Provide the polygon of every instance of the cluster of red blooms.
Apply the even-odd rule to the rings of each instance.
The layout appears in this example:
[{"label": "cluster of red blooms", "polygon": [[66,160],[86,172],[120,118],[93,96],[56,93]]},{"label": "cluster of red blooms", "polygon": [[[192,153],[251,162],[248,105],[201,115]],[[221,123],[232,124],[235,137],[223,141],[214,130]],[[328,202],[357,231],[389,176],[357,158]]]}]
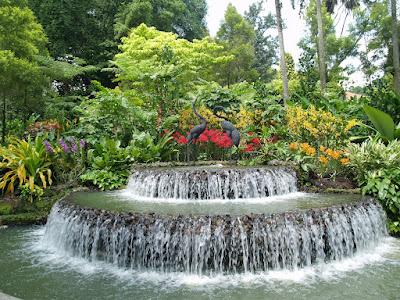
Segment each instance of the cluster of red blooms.
[{"label": "cluster of red blooms", "polygon": [[250,152],[252,152],[261,147],[261,139],[257,137],[251,137],[255,134],[252,132],[248,132],[248,136],[251,138],[247,143],[245,148],[243,151],[247,153]]},{"label": "cluster of red blooms", "polygon": [[[213,129],[206,129],[199,137],[195,142],[198,143],[204,143],[211,142],[217,146],[219,148],[230,148],[232,145],[232,141],[230,137],[225,133],[219,130]],[[179,144],[187,144],[188,142],[187,138],[185,136],[178,132],[174,132],[173,137],[175,141]]]}]

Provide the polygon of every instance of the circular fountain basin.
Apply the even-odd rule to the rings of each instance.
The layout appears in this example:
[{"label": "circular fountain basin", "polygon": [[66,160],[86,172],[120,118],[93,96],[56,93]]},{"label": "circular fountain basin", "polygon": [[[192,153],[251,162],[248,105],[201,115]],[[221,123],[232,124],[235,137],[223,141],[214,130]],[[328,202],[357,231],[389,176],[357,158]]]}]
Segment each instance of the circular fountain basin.
[{"label": "circular fountain basin", "polygon": [[137,270],[150,270],[158,272],[178,272],[201,275],[254,273],[272,270],[293,270],[324,262],[333,262],[352,256],[361,250],[376,246],[386,235],[385,215],[380,205],[371,199],[357,195],[307,194],[297,192],[297,176],[292,170],[281,167],[224,168],[214,167],[136,170],[132,175],[126,189],[118,192],[103,193],[95,192],[77,192],[58,202],[53,208],[47,222],[44,242],[50,247],[56,246],[65,253],[92,261],[104,261],[119,267]]},{"label": "circular fountain basin", "polygon": [[143,198],[177,199],[200,200],[227,199],[247,199],[268,197],[292,193],[297,191],[297,180],[295,172],[289,168],[281,167],[229,167],[203,166],[198,167],[158,168],[150,168],[137,170],[132,173],[125,194]]},{"label": "circular fountain basin", "polygon": [[70,195],[67,200],[82,207],[119,212],[152,213],[163,215],[231,215],[236,216],[248,214],[271,214],[292,211],[306,210],[316,208],[321,208],[355,203],[363,199],[362,195],[354,194],[314,194],[297,192],[278,196],[246,199],[223,199],[201,200],[178,199],[146,198],[128,194],[123,191],[115,192],[76,192]]}]

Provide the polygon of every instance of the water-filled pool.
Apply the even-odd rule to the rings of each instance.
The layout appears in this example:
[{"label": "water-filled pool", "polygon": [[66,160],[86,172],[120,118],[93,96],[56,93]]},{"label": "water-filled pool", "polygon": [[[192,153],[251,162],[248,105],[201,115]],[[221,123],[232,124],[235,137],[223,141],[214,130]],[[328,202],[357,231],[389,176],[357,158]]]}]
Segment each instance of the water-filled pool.
[{"label": "water-filled pool", "polygon": [[44,227],[27,227],[0,230],[0,291],[24,299],[56,299],[60,300],[67,299],[198,299],[346,299],[399,299],[400,265],[400,240],[386,237],[378,247],[361,252],[352,257],[333,263],[317,265],[292,271],[281,270],[252,274],[218,275],[202,276],[179,273],[162,273],[118,268],[110,264],[99,262],[89,262],[83,258],[72,257],[56,248],[49,247],[43,241]]},{"label": "water-filled pool", "polygon": [[357,202],[362,198],[360,195],[352,194],[314,194],[298,192],[277,196],[258,198],[236,199],[220,199],[200,200],[178,199],[149,198],[133,195],[124,191],[118,191],[114,192],[77,192],[70,195],[68,199],[77,204],[83,207],[94,208],[122,212],[131,212],[165,214],[176,215],[181,214],[186,215],[190,214],[195,215],[239,215],[255,213],[262,213],[269,214],[290,211],[304,210],[312,208],[320,208]]}]

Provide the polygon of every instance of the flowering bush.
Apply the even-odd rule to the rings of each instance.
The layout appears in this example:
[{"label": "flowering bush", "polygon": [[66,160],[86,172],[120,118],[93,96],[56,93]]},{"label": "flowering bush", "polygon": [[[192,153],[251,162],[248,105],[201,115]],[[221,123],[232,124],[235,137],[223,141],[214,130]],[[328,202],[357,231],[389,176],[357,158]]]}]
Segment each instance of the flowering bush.
[{"label": "flowering bush", "polygon": [[313,147],[308,143],[303,143],[293,142],[288,145],[288,147],[295,156],[295,160],[303,164],[303,169],[307,168],[306,172],[310,168],[318,172],[322,175],[326,173],[337,173],[340,171],[344,170],[344,166],[346,166],[349,162],[348,153],[344,150],[337,150],[325,147],[321,145],[317,148]]},{"label": "flowering bush", "polygon": [[47,120],[43,121],[38,121],[30,125],[29,125],[27,129],[29,134],[34,137],[38,135],[49,134],[49,133],[54,135],[57,136],[60,134],[61,130],[61,125],[55,120]]},{"label": "flowering bush", "polygon": [[354,126],[358,125],[358,121],[354,119],[347,121],[343,118],[336,116],[329,112],[310,106],[307,110],[299,106],[288,106],[286,113],[286,118],[289,131],[295,141],[303,141],[311,144],[317,147],[321,145],[325,147],[332,147],[337,148],[344,145],[347,141],[349,132]]},{"label": "flowering bush", "polygon": [[[225,155],[225,150],[232,147],[232,141],[228,134],[220,130],[214,129],[206,129],[194,142],[197,146],[197,150],[202,151],[201,158],[204,159],[215,159],[217,160],[224,159]],[[173,138],[177,144],[182,145],[186,145],[188,142],[187,137],[177,131],[172,134]],[[181,148],[181,153],[183,150]]]},{"label": "flowering bush", "polygon": [[[232,142],[229,136],[224,132],[219,130],[213,129],[207,129],[199,136],[198,140],[193,141],[198,144],[211,143],[217,147],[218,148],[229,148],[232,146]],[[174,132],[173,136],[172,134],[174,140],[179,144],[187,144],[188,142],[187,138],[185,136],[178,132]]]},{"label": "flowering bush", "polygon": [[65,139],[61,138],[56,142],[51,143],[50,141],[46,140],[43,141],[43,144],[47,153],[51,156],[53,161],[57,163],[54,164],[54,174],[56,178],[59,182],[67,182],[75,180],[78,177],[85,165],[86,159],[86,151],[87,145],[86,141],[82,139],[78,140],[73,137],[66,137]]},{"label": "flowering bush", "polygon": [[248,132],[246,138],[246,144],[244,150],[243,148],[243,152],[248,153],[254,152],[260,148],[262,143],[260,138],[255,136],[253,132]]},{"label": "flowering bush", "polygon": [[[241,106],[239,112],[234,115],[228,114],[223,113],[225,112],[219,112],[219,114],[226,117],[236,125],[237,129],[242,130],[247,129],[253,127],[260,127],[264,124],[263,121],[263,114],[261,110],[248,110]],[[191,108],[183,110],[180,115],[179,127],[185,131],[189,131],[193,126],[197,125],[198,119],[194,114]],[[209,128],[214,129],[219,129],[221,120],[213,114],[213,112],[209,109],[201,106],[198,110],[201,115],[208,121]]]},{"label": "flowering bush", "polygon": [[239,130],[243,130],[248,128],[251,127],[256,127],[261,128],[264,124],[263,116],[263,112],[260,110],[248,110],[241,106],[239,112],[235,115],[235,119],[237,120],[236,126]]},{"label": "flowering bush", "polygon": [[[193,112],[191,107],[180,112],[179,123],[179,128],[184,131],[188,131],[196,125],[197,125],[199,121],[197,117]],[[210,128],[219,128],[220,119],[214,115],[212,111],[204,106],[203,106],[198,108],[198,112],[206,119]],[[221,115],[225,115],[222,112]]]}]

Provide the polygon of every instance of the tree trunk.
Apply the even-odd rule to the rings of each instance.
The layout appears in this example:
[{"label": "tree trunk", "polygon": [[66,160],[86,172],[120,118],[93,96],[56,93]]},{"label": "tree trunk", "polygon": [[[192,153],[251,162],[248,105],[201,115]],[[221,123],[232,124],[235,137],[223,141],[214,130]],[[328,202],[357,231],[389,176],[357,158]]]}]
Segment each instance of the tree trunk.
[{"label": "tree trunk", "polygon": [[320,83],[321,91],[324,95],[326,88],[327,77],[326,74],[325,50],[324,32],[323,27],[322,10],[321,5],[321,0],[316,0],[317,21],[318,31],[318,49],[319,67]]},{"label": "tree trunk", "polygon": [[283,87],[283,95],[284,101],[286,104],[286,100],[289,96],[288,81],[287,69],[285,57],[284,41],[283,36],[282,22],[281,11],[281,5],[280,0],[275,0],[276,14],[277,25],[279,42],[280,50],[280,66],[282,75]]},{"label": "tree trunk", "polygon": [[396,7],[397,1],[395,0],[391,0],[391,5],[392,27],[392,37],[393,53],[393,57],[394,79],[394,88],[397,93],[400,93],[400,61],[398,36],[397,11]]},{"label": "tree trunk", "polygon": [[3,103],[2,120],[2,141],[3,145],[5,143],[6,131],[6,95],[7,94],[3,93]]}]

